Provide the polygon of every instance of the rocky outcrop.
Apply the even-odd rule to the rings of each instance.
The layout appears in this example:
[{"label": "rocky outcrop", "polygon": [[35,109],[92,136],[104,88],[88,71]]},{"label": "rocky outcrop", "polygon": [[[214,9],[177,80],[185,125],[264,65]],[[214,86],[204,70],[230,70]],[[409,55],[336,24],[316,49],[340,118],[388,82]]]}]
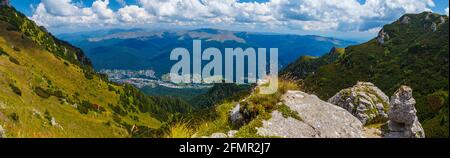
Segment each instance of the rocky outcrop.
[{"label": "rocky outcrop", "polygon": [[425,134],[423,129],[416,115],[416,111],[415,106],[416,102],[412,95],[412,89],[407,86],[401,86],[395,93],[391,98],[390,105],[391,103],[391,107],[388,113],[389,119],[388,123],[389,131],[385,136],[389,138],[424,138]]},{"label": "rocky outcrop", "polygon": [[403,23],[405,25],[410,23],[411,18],[407,16],[403,16],[405,17],[402,17],[400,21],[402,25]]},{"label": "rocky outcrop", "polygon": [[390,39],[390,38],[389,34],[384,31],[384,29],[381,29],[378,34],[377,39],[378,44],[383,45],[386,41]]},{"label": "rocky outcrop", "polygon": [[356,85],[350,88],[342,90],[328,100],[329,103],[336,105],[345,109],[350,112],[353,116],[357,117],[364,125],[376,123],[386,122],[388,118],[387,111],[389,108],[389,98],[378,88],[374,84],[367,82],[358,82]]},{"label": "rocky outcrop", "polygon": [[0,138],[6,138],[6,132],[0,124]]},{"label": "rocky outcrop", "polygon": [[364,137],[363,132],[362,123],[354,116],[344,109],[321,100],[317,96],[308,94],[300,91],[288,91],[283,97],[283,103],[292,110],[297,112],[302,119],[298,120],[291,118],[285,118],[277,111],[272,112],[272,118],[263,122],[263,126],[257,129],[259,135],[266,136],[275,136],[289,138],[359,138]]},{"label": "rocky outcrop", "polygon": [[245,121],[243,116],[240,111],[240,104],[237,104],[229,113],[229,118],[232,125],[232,126],[236,127],[240,127],[245,124]]}]

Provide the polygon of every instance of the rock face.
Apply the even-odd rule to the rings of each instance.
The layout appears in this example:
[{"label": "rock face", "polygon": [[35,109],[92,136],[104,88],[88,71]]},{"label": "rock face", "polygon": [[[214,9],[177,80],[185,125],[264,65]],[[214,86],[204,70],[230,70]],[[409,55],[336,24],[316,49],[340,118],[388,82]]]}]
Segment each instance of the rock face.
[{"label": "rock face", "polygon": [[283,103],[288,106],[291,110],[296,111],[303,121],[301,121],[291,118],[285,118],[277,111],[272,112],[272,118],[266,121],[263,121],[263,126],[257,129],[259,134],[263,136],[274,136],[290,138],[303,138],[307,137],[320,138],[359,138],[363,137],[363,132],[362,123],[354,116],[344,109],[321,100],[317,96],[298,91],[288,91],[283,97]]},{"label": "rock face", "polygon": [[386,41],[390,39],[390,38],[389,34],[384,31],[384,29],[381,29],[379,33],[378,32],[377,41],[380,45],[383,45],[385,42]]},{"label": "rock face", "polygon": [[401,86],[395,93],[391,98],[390,103],[392,107],[390,109],[388,113],[389,119],[388,123],[389,131],[384,137],[397,138],[424,138],[425,134],[423,129],[416,115],[416,111],[415,106],[416,102],[412,95],[412,89],[407,86]]},{"label": "rock face", "polygon": [[400,20],[401,24],[404,24],[405,25],[410,23],[411,18],[407,16],[403,16],[405,17],[401,18],[401,22]]},{"label": "rock face", "polygon": [[240,104],[237,104],[230,112],[229,116],[231,124],[233,125],[231,126],[239,127],[245,124],[245,121],[243,116],[240,112]]},{"label": "rock face", "polygon": [[334,104],[345,109],[350,112],[353,116],[357,117],[364,125],[375,123],[386,122],[388,118],[387,111],[389,108],[389,98],[378,88],[371,83],[367,82],[358,82],[356,85],[350,88],[342,90],[328,100],[329,103]]},{"label": "rock face", "polygon": [[6,138],[6,133],[2,126],[0,124],[0,138]]}]

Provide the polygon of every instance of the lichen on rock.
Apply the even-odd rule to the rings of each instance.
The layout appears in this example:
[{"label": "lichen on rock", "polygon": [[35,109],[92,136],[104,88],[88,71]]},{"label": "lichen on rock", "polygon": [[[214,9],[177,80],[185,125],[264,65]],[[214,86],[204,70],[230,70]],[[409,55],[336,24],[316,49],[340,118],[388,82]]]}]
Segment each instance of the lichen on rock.
[{"label": "lichen on rock", "polygon": [[367,82],[358,82],[356,85],[350,88],[342,90],[328,100],[332,104],[334,104],[345,109],[349,112],[356,117],[365,125],[384,122],[388,119],[387,111],[389,108],[389,98],[378,88],[374,84]]}]

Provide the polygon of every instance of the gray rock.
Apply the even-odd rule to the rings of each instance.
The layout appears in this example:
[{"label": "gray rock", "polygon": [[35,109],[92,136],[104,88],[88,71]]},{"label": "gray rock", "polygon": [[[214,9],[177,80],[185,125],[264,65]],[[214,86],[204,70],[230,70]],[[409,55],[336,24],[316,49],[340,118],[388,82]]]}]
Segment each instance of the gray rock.
[{"label": "gray rock", "polygon": [[390,39],[390,38],[389,34],[384,31],[384,29],[381,29],[379,33],[378,32],[377,41],[380,45],[383,45],[386,41]]},{"label": "gray rock", "polygon": [[4,129],[3,128],[0,124],[0,138],[6,138],[6,130]]},{"label": "gray rock", "polygon": [[214,133],[208,138],[228,138],[227,134],[221,133]]},{"label": "gray rock", "polygon": [[[304,126],[304,131],[297,131],[302,133],[302,135],[306,137],[311,135],[311,127],[315,133],[312,137],[327,138],[359,138],[363,137],[363,132],[362,123],[354,116],[344,109],[335,105],[326,102],[319,99],[317,96],[308,94],[300,91],[288,91],[282,98],[284,104],[288,106],[291,110],[296,111],[301,118],[302,118],[302,122],[309,126]],[[293,122],[292,120],[289,122]]]},{"label": "gray rock", "polygon": [[236,130],[231,130],[227,132],[227,136],[230,138],[234,137],[238,131]]},{"label": "gray rock", "polygon": [[389,131],[385,136],[391,138],[424,138],[425,134],[423,129],[416,115],[416,110],[415,106],[416,102],[412,94],[412,89],[407,86],[401,86],[394,94],[391,98],[391,102],[390,100],[391,107],[388,113],[389,119],[388,123]]},{"label": "gray rock", "polygon": [[402,17],[401,22],[401,24],[405,24],[405,25],[410,23],[410,20],[411,18],[407,16],[403,16],[405,17]]},{"label": "gray rock", "polygon": [[364,125],[368,124],[384,122],[388,119],[387,111],[389,108],[389,98],[378,88],[371,83],[367,82],[358,82],[356,85],[350,88],[342,90],[328,100],[329,103],[334,104],[345,109],[350,112],[353,116],[357,117]]},{"label": "gray rock", "polygon": [[257,128],[257,134],[263,136],[276,136],[286,138],[311,138],[318,137],[318,132],[315,131],[312,127],[307,124],[303,122],[289,117],[290,118],[284,118],[280,112],[277,111],[273,111],[271,119],[267,120],[268,121],[263,121],[263,126],[259,128]]},{"label": "gray rock", "polygon": [[240,112],[240,104],[237,104],[230,112],[230,119],[232,126],[239,127],[245,124],[243,115]]},{"label": "gray rock", "polygon": [[437,25],[437,24],[433,22],[430,27],[431,31],[435,32],[436,31],[438,26]]}]

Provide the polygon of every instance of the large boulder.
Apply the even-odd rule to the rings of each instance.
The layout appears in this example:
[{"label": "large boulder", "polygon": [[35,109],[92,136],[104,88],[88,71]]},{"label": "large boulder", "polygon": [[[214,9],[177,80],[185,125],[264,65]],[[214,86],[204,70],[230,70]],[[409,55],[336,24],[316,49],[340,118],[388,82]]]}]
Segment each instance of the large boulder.
[{"label": "large boulder", "polygon": [[300,91],[288,91],[282,98],[284,104],[290,108],[293,111],[297,112],[301,120],[290,118],[285,118],[277,111],[272,112],[272,118],[263,122],[263,126],[257,129],[259,135],[266,136],[274,136],[290,138],[302,138],[306,137],[321,138],[359,138],[364,137],[363,132],[362,123],[355,117],[343,108],[337,106],[321,100],[317,96],[308,94]]},{"label": "large boulder", "polygon": [[356,85],[350,88],[342,90],[328,100],[329,103],[334,104],[345,109],[350,112],[353,116],[357,117],[364,125],[375,123],[379,123],[386,122],[388,118],[387,111],[389,108],[389,98],[378,88],[371,83],[367,82],[358,82]]},{"label": "large boulder", "polygon": [[397,138],[424,138],[425,134],[423,129],[416,115],[416,110],[415,106],[416,102],[412,94],[412,89],[407,86],[401,86],[394,94],[391,98],[390,105],[391,103],[391,107],[388,113],[389,119],[388,123],[389,131],[384,137]]}]

